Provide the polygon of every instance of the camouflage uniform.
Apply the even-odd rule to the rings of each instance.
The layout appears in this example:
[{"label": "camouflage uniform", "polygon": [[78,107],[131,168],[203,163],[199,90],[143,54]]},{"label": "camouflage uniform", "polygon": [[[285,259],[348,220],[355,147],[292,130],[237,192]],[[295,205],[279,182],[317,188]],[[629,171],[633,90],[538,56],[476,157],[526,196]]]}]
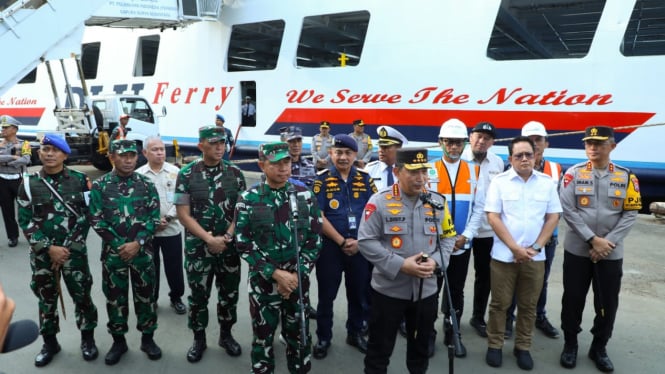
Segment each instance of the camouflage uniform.
[{"label": "camouflage uniform", "polygon": [[[128,330],[127,322],[128,312],[128,289],[130,274],[135,312],[137,316],[137,328],[144,334],[152,334],[157,327],[156,307],[153,294],[155,283],[155,270],[153,260],[152,239],[160,220],[160,206],[158,192],[148,178],[135,172],[126,177],[122,177],[113,170],[93,182],[90,198],[90,212],[92,226],[102,239],[102,250],[101,255],[102,267],[103,291],[107,299],[107,309],[109,320],[107,327],[112,335],[124,335]],[[136,256],[128,261],[123,261],[117,247],[136,240],[141,246]]]},{"label": "camouflage uniform", "polygon": [[320,232],[322,223],[320,210],[312,193],[306,187],[288,182],[284,187],[274,190],[266,184],[261,184],[243,193],[236,207],[236,237],[238,249],[242,258],[249,264],[248,282],[249,286],[250,312],[254,334],[251,353],[252,371],[256,373],[274,373],[274,355],[272,347],[275,329],[282,318],[283,334],[287,342],[287,353],[288,368],[291,373],[309,371],[311,367],[311,337],[307,331],[307,345],[304,349],[305,367],[301,370],[298,350],[300,339],[300,325],[295,313],[299,312],[298,301],[298,290],[293,291],[289,299],[285,300],[277,293],[277,283],[271,278],[275,269],[279,269],[296,272],[296,263],[288,189],[293,187],[297,192],[297,202],[299,213],[297,229],[300,243],[302,288],[305,305],[309,305],[309,274],[318,254],[321,244]]},{"label": "camouflage uniform", "polygon": [[[56,274],[51,268],[52,264],[48,248],[52,245],[67,247],[70,251],[69,258],[61,268],[64,282],[74,302],[77,327],[82,331],[92,331],[97,325],[97,310],[91,298],[90,292],[93,281],[89,268],[86,241],[89,229],[88,212],[84,196],[89,189],[89,180],[85,174],[65,167],[62,172],[54,175],[47,175],[43,170],[28,177],[20,187],[18,196],[19,210],[19,224],[30,244],[30,261],[32,272],[31,288],[39,300],[39,311],[40,331],[41,335],[55,335],[60,331],[57,301],[59,295]],[[77,213],[78,217],[68,210],[60,200],[56,198],[44,183],[48,182]]]},{"label": "camouflage uniform", "polygon": [[[218,293],[217,316],[222,330],[229,331],[237,319],[238,290],[240,279],[240,259],[233,243],[228,243],[226,250],[218,254],[210,254],[204,241],[187,230],[185,238],[185,268],[191,293],[189,297],[189,315],[188,327],[195,332],[204,331],[208,324],[208,305],[213,277]],[[206,167],[202,159],[198,159],[182,168],[178,175],[176,186],[174,204],[179,205],[190,205],[190,214],[202,228],[215,236],[221,236],[226,233],[233,220],[233,211],[239,192],[246,189],[245,179],[240,169],[230,162],[223,160],[216,167]]]}]

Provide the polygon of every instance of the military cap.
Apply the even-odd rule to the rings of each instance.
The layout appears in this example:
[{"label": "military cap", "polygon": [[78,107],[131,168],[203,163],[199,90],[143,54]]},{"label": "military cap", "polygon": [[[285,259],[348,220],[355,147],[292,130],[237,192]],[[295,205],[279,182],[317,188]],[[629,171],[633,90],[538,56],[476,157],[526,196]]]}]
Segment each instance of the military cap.
[{"label": "military cap", "polygon": [[407,145],[408,141],[404,135],[403,135],[397,130],[389,126],[378,126],[377,133],[379,137],[379,146],[402,145]]},{"label": "military cap", "polygon": [[590,126],[585,129],[585,136],[581,141],[592,140],[596,140],[603,141],[607,140],[611,137],[614,137],[614,132],[613,128],[606,126]]},{"label": "military cap", "polygon": [[362,119],[358,119],[353,121],[353,125],[364,126],[365,126],[365,125]]},{"label": "military cap", "polygon": [[433,166],[427,161],[428,154],[427,149],[423,148],[412,148],[410,149],[401,149],[397,150],[396,157],[396,164],[404,166],[407,170],[415,170],[425,168],[430,168]]},{"label": "military cap", "polygon": [[302,129],[299,127],[293,126],[289,126],[286,130],[285,135],[285,139],[287,142],[292,140],[301,139],[302,137]]},{"label": "military cap", "polygon": [[277,142],[273,143],[269,143],[263,144],[259,147],[259,159],[266,159],[271,162],[277,162],[285,158],[290,157],[289,151],[288,144],[284,142]]},{"label": "military cap", "polygon": [[523,126],[521,132],[521,136],[540,136],[547,137],[548,135],[544,125],[537,121],[530,121]]},{"label": "military cap", "polygon": [[62,135],[58,134],[45,134],[39,143],[42,145],[51,145],[57,148],[66,154],[70,154],[71,150],[68,144]]},{"label": "military cap", "polygon": [[225,122],[225,118],[220,114],[216,114],[216,119],[221,121],[224,122]]},{"label": "military cap", "polygon": [[111,144],[110,151],[111,153],[122,154],[130,152],[138,153],[137,152],[136,142],[133,140],[121,139],[119,140],[114,140]]},{"label": "military cap", "polygon": [[21,123],[13,117],[8,115],[3,115],[1,116],[0,117],[0,121],[2,128],[6,127],[13,126],[17,128],[17,130],[20,124],[21,126]]},{"label": "military cap", "polygon": [[204,126],[199,128],[199,141],[207,140],[209,143],[224,142],[226,141],[224,129],[222,127],[214,126]]},{"label": "military cap", "polygon": [[329,122],[327,121],[321,121],[320,126],[320,128],[330,128]]},{"label": "military cap", "polygon": [[351,136],[344,134],[339,134],[334,136],[333,140],[332,147],[339,148],[348,148],[355,152],[359,151],[358,150],[357,142]]},{"label": "military cap", "polygon": [[494,125],[488,122],[481,122],[477,124],[476,124],[474,128],[471,131],[471,133],[478,132],[483,132],[488,134],[493,137],[491,138],[496,138],[496,130]]}]

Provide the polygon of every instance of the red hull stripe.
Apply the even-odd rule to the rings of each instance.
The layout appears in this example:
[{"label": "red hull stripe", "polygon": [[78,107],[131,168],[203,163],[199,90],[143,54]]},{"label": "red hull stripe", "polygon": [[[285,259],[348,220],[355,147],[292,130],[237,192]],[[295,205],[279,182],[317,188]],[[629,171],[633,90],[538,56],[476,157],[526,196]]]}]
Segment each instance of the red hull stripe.
[{"label": "red hull stripe", "polygon": [[[451,110],[417,109],[328,109],[286,108],[275,122],[280,123],[318,124],[322,120],[326,120],[333,124],[351,124],[355,119],[362,118],[366,125],[382,125],[428,127],[434,127],[438,129],[445,120],[452,118],[458,118],[470,127],[481,121],[488,121],[492,123],[499,129],[520,129],[527,121],[536,120],[544,123],[549,131],[559,132],[564,131],[576,131],[592,125],[609,125],[613,127],[645,124],[656,113],[640,112],[593,112],[549,111]],[[633,129],[621,130],[628,133]]]}]

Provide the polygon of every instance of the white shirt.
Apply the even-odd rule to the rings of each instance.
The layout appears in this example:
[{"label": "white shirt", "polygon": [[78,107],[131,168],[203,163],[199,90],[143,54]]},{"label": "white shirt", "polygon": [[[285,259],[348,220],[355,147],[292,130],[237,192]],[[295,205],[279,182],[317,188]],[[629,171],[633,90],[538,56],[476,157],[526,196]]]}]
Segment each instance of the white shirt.
[{"label": "white shirt", "polygon": [[[387,187],[388,169],[388,165],[381,161],[376,160],[371,162],[366,165],[365,170],[373,179],[378,191],[386,187]],[[393,181],[397,183],[397,178],[393,173]]]},{"label": "white shirt", "polygon": [[173,202],[177,177],[179,170],[177,167],[165,161],[161,170],[156,173],[150,168],[149,164],[146,164],[137,169],[136,172],[147,176],[154,184],[159,195],[160,205],[160,219],[168,215],[174,218],[164,230],[154,233],[158,237],[165,237],[177,235],[181,232],[181,227],[177,219],[176,208]]},{"label": "white shirt", "polygon": [[[517,244],[523,247],[528,247],[535,243],[545,223],[545,214],[552,213],[561,213],[562,209],[556,187],[552,182],[551,177],[543,173],[534,170],[526,182],[512,168],[495,177],[490,184],[485,203],[485,212],[499,213],[502,221]],[[498,261],[509,263],[514,261],[513,253],[499,237],[495,235],[491,254],[492,258]],[[542,251],[533,257],[533,261],[544,261],[546,252]]]},{"label": "white shirt", "polygon": [[[489,184],[494,177],[503,172],[505,168],[503,160],[499,156],[489,150],[484,160],[480,162],[480,173],[479,182],[484,181],[485,185],[481,186],[483,191],[488,191]],[[487,220],[486,214],[484,215],[479,228],[477,238],[483,238],[492,237],[494,234],[492,229]],[[470,146],[467,146],[461,155],[461,159],[474,164],[478,164],[474,157],[473,153]]]}]

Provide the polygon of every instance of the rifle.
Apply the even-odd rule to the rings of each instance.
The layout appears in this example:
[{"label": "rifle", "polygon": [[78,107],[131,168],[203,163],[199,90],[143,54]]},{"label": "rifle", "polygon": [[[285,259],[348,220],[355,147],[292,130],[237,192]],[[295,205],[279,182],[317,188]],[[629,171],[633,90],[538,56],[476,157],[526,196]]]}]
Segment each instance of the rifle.
[{"label": "rifle", "polygon": [[288,189],[290,207],[292,218],[294,240],[293,241],[296,257],[296,261],[298,284],[298,312],[296,312],[296,318],[298,318],[300,322],[299,356],[300,362],[300,372],[304,372],[305,362],[304,351],[308,344],[307,343],[306,310],[304,301],[303,288],[301,269],[300,248],[298,240],[298,232],[297,227],[299,216],[296,192],[295,188],[291,183]]}]

